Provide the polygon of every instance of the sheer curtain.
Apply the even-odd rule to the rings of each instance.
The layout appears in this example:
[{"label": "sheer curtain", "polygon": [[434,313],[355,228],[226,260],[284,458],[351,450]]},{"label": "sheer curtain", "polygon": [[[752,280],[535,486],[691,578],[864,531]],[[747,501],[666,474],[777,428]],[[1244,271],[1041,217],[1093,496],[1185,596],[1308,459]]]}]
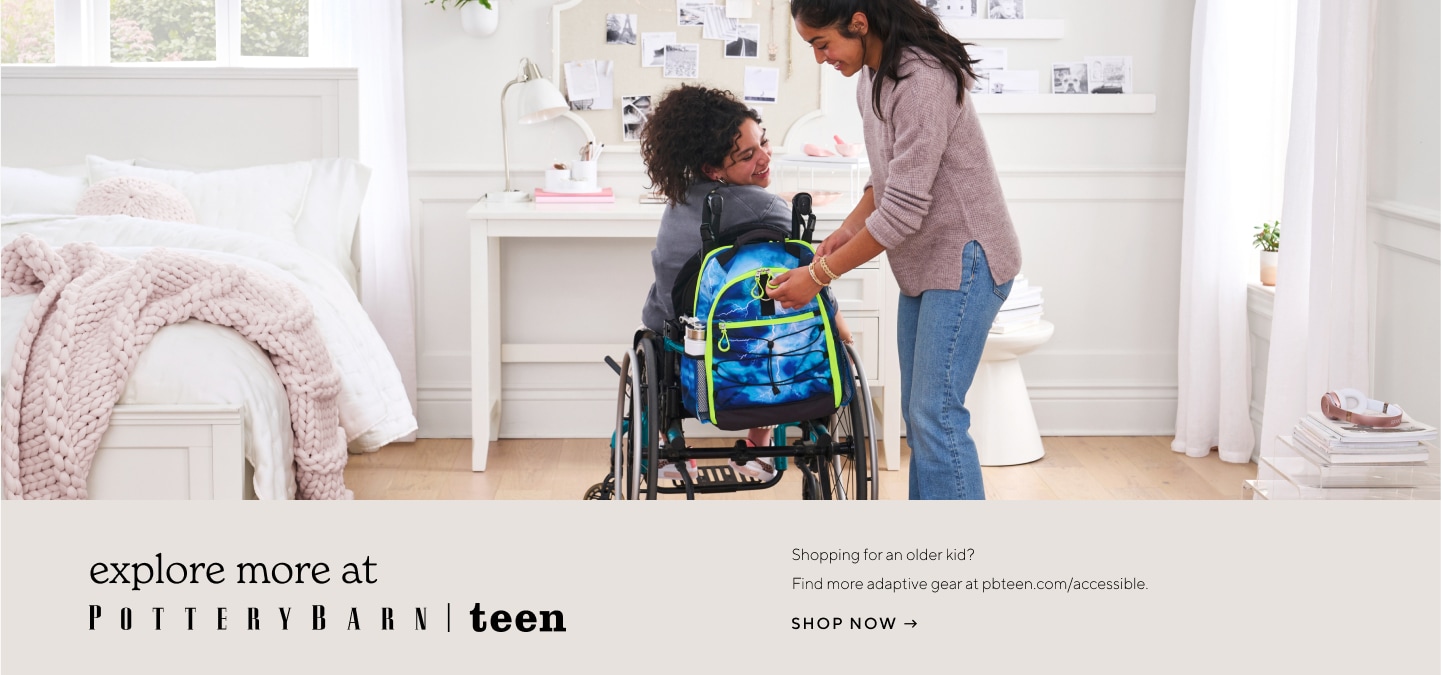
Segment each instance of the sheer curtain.
[{"label": "sheer curtain", "polygon": [[[402,3],[391,0],[327,1],[326,6],[337,26],[349,26],[349,32],[336,31],[334,48],[338,54],[349,56],[350,64],[358,70],[360,161],[372,170],[360,219],[360,292],[363,306],[384,339],[402,375],[413,411],[416,407],[416,352],[412,238],[408,190],[408,172],[402,41]],[[414,440],[414,434],[400,440]]]},{"label": "sheer curtain", "polygon": [[1349,386],[1365,390],[1369,383],[1366,200],[1367,192],[1366,122],[1375,0],[1298,0],[1296,63],[1277,287],[1262,434],[1264,452],[1306,412],[1317,409],[1320,396],[1328,390]]},{"label": "sheer curtain", "polygon": [[1188,146],[1183,209],[1181,286],[1179,319],[1177,424],[1172,449],[1194,457],[1206,457],[1215,446],[1224,462],[1249,462],[1255,441],[1249,414],[1250,376],[1246,306],[1247,282],[1258,278],[1257,256],[1250,242],[1254,227],[1277,218],[1281,184],[1282,151],[1286,140],[1287,92],[1290,87],[1291,54],[1285,36],[1290,36],[1295,7],[1289,0],[1263,0],[1243,4],[1232,0],[1198,0],[1194,8]]}]

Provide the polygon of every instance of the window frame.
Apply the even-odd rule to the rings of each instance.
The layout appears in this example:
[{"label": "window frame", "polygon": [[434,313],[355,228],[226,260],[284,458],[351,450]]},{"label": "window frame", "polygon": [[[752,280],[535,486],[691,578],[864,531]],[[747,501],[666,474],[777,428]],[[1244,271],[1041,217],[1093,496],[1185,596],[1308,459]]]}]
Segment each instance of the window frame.
[{"label": "window frame", "polygon": [[216,60],[210,61],[112,62],[110,54],[110,0],[55,0],[55,65],[65,66],[178,67],[249,67],[253,68],[320,67],[334,65],[325,50],[328,42],[326,32],[320,29],[326,16],[323,0],[309,0],[307,57],[247,56],[241,54],[241,0],[214,0],[216,35]]}]

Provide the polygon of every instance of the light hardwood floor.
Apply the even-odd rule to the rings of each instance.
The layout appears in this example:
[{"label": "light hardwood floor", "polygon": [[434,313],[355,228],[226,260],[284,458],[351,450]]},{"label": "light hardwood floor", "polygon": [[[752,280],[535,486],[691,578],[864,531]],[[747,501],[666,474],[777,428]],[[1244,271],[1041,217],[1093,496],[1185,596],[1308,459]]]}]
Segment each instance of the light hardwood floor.
[{"label": "light hardwood floor", "polygon": [[[357,499],[580,499],[588,487],[600,481],[607,472],[609,453],[606,439],[546,439],[504,440],[491,444],[487,472],[470,471],[470,439],[424,439],[414,443],[389,445],[376,453],[351,456],[344,477]],[[1045,437],[1046,457],[1027,465],[982,468],[987,498],[1000,500],[1047,499],[1173,500],[1178,499],[1238,499],[1244,480],[1256,478],[1256,464],[1224,464],[1215,453],[1205,458],[1191,458],[1171,451],[1167,437]],[[700,497],[704,499],[799,499],[801,490],[796,472],[790,472],[773,489]],[[901,471],[880,471],[880,496],[884,499],[906,499],[909,452],[903,441]]]}]

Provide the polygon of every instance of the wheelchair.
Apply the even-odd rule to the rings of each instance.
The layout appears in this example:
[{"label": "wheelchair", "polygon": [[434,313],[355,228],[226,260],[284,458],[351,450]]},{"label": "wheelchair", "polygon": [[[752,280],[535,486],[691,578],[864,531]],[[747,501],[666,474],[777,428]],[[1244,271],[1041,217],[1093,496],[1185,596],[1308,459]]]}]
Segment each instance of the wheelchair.
[{"label": "wheelchair", "polygon": [[[871,393],[861,363],[851,345],[842,345],[846,352],[843,387],[849,394],[835,412],[822,418],[800,420],[775,426],[770,446],[753,447],[738,439],[732,447],[695,447],[687,441],[683,421],[696,418],[688,409],[679,371],[683,364],[684,328],[676,321],[667,321],[663,335],[642,329],[618,364],[610,355],[604,360],[619,377],[614,431],[610,446],[611,464],[607,477],[586,492],[584,499],[607,500],[655,499],[662,494],[683,494],[690,500],[698,495],[767,489],[777,486],[788,471],[800,472],[802,500],[856,500],[877,499],[877,454]],[[776,474],[765,481],[737,473],[724,459],[741,464],[760,457],[774,457]],[[680,471],[681,480],[657,480],[658,469],[664,461],[683,467],[691,460],[699,460],[695,479],[685,470]],[[809,194],[796,197],[794,211],[809,214]],[[812,227],[808,225],[804,237],[809,240]]]}]

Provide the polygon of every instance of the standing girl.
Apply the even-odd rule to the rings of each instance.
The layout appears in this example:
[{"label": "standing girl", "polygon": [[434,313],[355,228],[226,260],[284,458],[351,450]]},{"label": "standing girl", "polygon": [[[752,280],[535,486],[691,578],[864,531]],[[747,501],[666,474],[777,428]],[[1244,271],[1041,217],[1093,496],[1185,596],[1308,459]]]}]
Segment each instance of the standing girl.
[{"label": "standing girl", "polygon": [[779,288],[769,294],[788,308],[807,302],[825,285],[885,250],[901,291],[897,329],[901,379],[901,403],[911,449],[909,492],[912,499],[984,499],[984,490],[976,446],[969,433],[970,415],[964,404],[991,325],[1021,265],[1020,248],[977,113],[967,92],[974,74],[964,45],[944,30],[936,16],[921,3],[907,0],[792,0],[791,10],[799,35],[811,45],[817,59],[849,77],[860,74],[857,95],[872,174],[857,205],[837,232],[824,240],[812,265],[778,276]]}]

